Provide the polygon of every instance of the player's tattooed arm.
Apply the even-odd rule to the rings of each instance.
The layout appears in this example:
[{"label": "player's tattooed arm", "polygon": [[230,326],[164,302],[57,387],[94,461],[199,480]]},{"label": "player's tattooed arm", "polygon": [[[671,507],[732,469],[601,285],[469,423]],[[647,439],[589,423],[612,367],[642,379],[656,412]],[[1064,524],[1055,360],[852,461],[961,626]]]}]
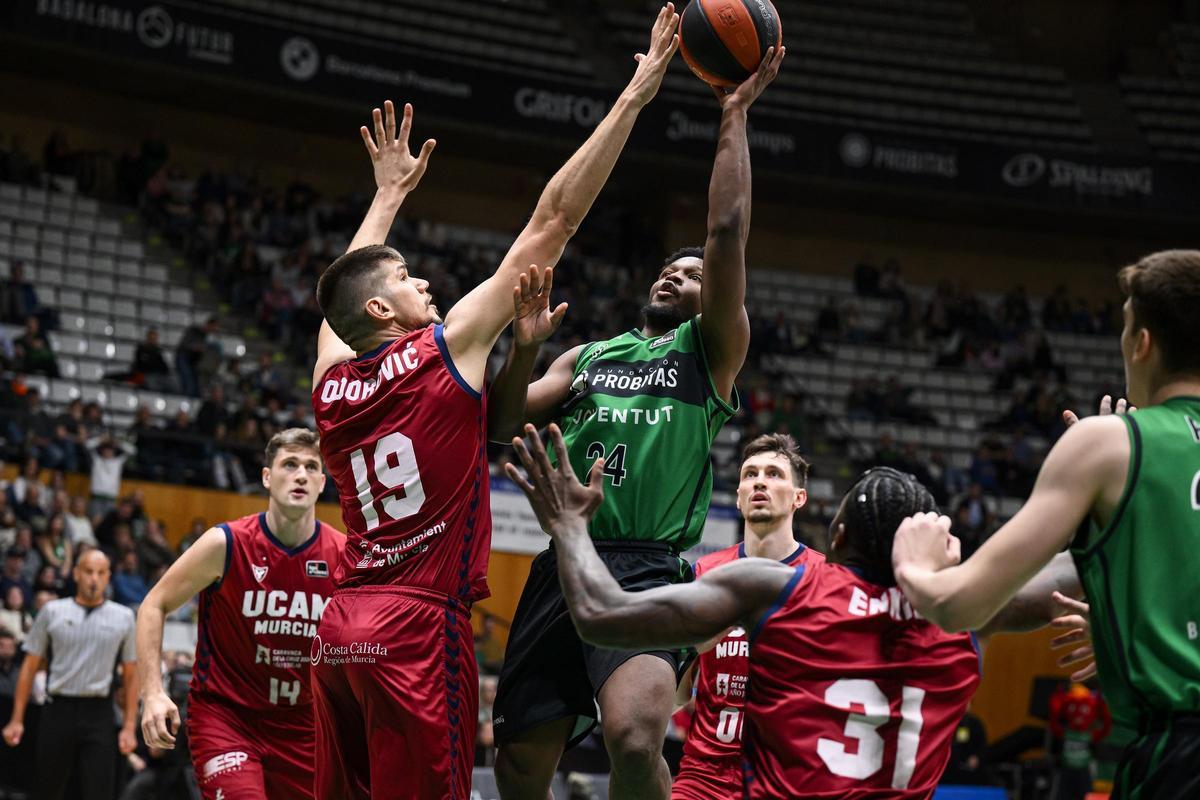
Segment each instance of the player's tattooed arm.
[{"label": "player's tattooed arm", "polygon": [[642,108],[655,96],[679,41],[675,33],[679,18],[672,4],[665,5],[654,22],[647,53],[639,55],[634,77],[583,145],[546,184],[529,222],[518,236],[493,276],[489,277],[457,303],[445,317],[445,341],[460,373],[471,386],[482,386],[488,356],[498,336],[513,318],[509,297],[520,276],[532,264],[547,267],[556,265],[565,247],[583,221],[611,173]]},{"label": "player's tattooed arm", "polygon": [[542,526],[555,541],[560,581],[575,625],[582,639],[596,645],[613,648],[658,647],[682,647],[703,643],[735,625],[748,625],[765,611],[794,574],[793,569],[772,560],[746,559],[716,569],[694,582],[638,592],[624,592],[600,559],[587,532],[587,522],[603,499],[602,458],[595,461],[587,487],[579,483],[571,467],[562,436],[556,424],[549,427],[549,435],[559,463],[552,466],[537,431],[530,425],[525,428],[529,444],[517,437],[512,441],[526,474],[522,475],[512,463],[506,466],[509,477],[525,492]]},{"label": "player's tattooed arm", "polygon": [[921,515],[905,520],[897,531],[893,548],[893,563],[897,582],[918,612],[948,631],[976,630],[982,627],[1072,539],[1079,526],[1089,515],[1103,523],[1116,507],[1124,486],[1129,460],[1129,440],[1123,423],[1110,417],[1091,417],[1070,427],[1047,456],[1030,497],[1018,513],[960,566],[946,560],[942,552],[950,522]]},{"label": "player's tattooed arm", "polygon": [[700,326],[712,376],[718,392],[727,400],[731,398],[735,379],[745,361],[750,339],[750,328],[745,305],[746,280],[745,251],[751,216],[751,167],[747,131],[747,111],[778,73],[786,49],[770,48],[756,72],[730,93],[714,88],[722,109],[717,150],[709,187]]},{"label": "player's tattooed arm", "polygon": [[[395,218],[407,195],[417,187],[427,168],[430,157],[436,145],[436,140],[430,139],[425,141],[418,155],[413,156],[408,146],[414,110],[410,104],[405,104],[398,131],[394,105],[389,99],[382,112],[378,107],[373,110],[374,137],[369,127],[361,126],[360,132],[372,164],[377,191],[366,215],[348,247],[347,252],[374,244],[385,244]],[[315,385],[331,365],[356,356],[355,352],[337,336],[327,322],[323,321],[318,334],[318,352],[314,378]]]},{"label": "player's tattooed arm", "polygon": [[227,545],[225,532],[219,528],[211,528],[176,560],[150,591],[138,609],[136,627],[137,670],[143,707],[141,724],[144,738],[150,747],[173,749],[180,722],[179,710],[166,694],[162,682],[161,666],[163,631],[166,616],[177,609],[191,597],[222,578],[224,572]]}]

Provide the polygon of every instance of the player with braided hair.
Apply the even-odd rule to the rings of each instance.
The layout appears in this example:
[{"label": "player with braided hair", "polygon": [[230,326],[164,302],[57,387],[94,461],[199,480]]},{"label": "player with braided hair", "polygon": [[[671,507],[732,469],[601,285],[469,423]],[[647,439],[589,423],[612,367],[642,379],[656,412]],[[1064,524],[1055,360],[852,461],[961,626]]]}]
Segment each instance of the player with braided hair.
[{"label": "player with braided hair", "polygon": [[860,566],[864,578],[878,585],[891,586],[896,584],[892,573],[891,555],[893,534],[903,520],[914,513],[937,511],[936,502],[927,488],[914,476],[889,467],[876,467],[865,472],[848,492],[843,503],[844,524],[850,529],[857,532],[863,560]]},{"label": "player with braided hair", "polygon": [[[596,460],[586,487],[574,475],[557,425],[548,431],[559,458],[553,466],[532,424],[514,444],[528,477],[509,464],[508,475],[526,492],[543,528],[553,537],[562,589],[581,639],[602,648],[683,647],[706,642],[737,625],[748,631],[750,671],[743,742],[746,798],[862,798],[903,800],[930,796],[948,761],[952,736],[979,681],[979,660],[973,634],[949,634],[917,615],[895,585],[890,569],[892,536],[903,518],[936,508],[931,496],[914,477],[885,467],[869,470],[847,492],[831,525],[826,562],[791,564],[763,558],[743,558],[704,573],[694,582],[631,592],[624,591],[605,567],[587,533],[587,522],[603,499],[602,459]],[[950,538],[948,558],[959,558],[958,540]]]}]

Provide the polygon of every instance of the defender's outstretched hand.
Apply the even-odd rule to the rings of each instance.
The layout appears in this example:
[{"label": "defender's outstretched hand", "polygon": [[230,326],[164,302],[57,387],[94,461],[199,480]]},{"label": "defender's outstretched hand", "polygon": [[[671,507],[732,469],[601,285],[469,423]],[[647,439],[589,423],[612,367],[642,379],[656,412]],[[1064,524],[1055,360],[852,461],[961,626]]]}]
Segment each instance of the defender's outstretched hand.
[{"label": "defender's outstretched hand", "polygon": [[513,330],[514,346],[527,347],[541,345],[558,329],[568,308],[568,303],[560,303],[552,312],[549,308],[554,269],[550,266],[540,270],[536,265],[530,265],[528,272],[520,274],[519,283],[513,290],[514,317]]},{"label": "defender's outstretched hand", "polygon": [[512,464],[506,464],[506,472],[509,478],[524,491],[544,531],[554,537],[581,528],[586,532],[586,524],[602,501],[604,496],[602,475],[603,459],[597,459],[590,472],[587,487],[580,483],[572,469],[561,431],[555,423],[548,426],[548,436],[556,453],[557,466],[551,464],[544,446],[534,426],[528,423],[524,429],[530,444],[515,436],[512,442],[524,469],[525,475]]},{"label": "defender's outstretched hand", "polygon": [[727,90],[721,87],[712,87],[722,108],[733,106],[746,110],[753,104],[778,74],[786,50],[785,46],[769,47],[757,70],[735,89]]},{"label": "defender's outstretched hand", "polygon": [[418,156],[414,157],[408,147],[413,114],[412,104],[405,103],[400,129],[397,133],[395,110],[392,101],[387,100],[383,112],[378,108],[373,109],[374,137],[365,125],[359,129],[369,155],[372,159],[376,184],[379,189],[392,189],[406,194],[416,188],[426,170],[430,156],[436,146],[436,140],[430,139],[425,141]]},{"label": "defender's outstretched hand", "polygon": [[[1098,414],[1100,416],[1110,415],[1114,413],[1118,414],[1131,413],[1137,410],[1135,406],[1128,405],[1126,399],[1122,398],[1117,400],[1114,408],[1111,396],[1106,394],[1102,398],[1099,405]],[[1063,419],[1068,428],[1079,421],[1078,415],[1074,412],[1070,410],[1063,410]]]},{"label": "defender's outstretched hand", "polygon": [[660,11],[651,31],[650,44],[645,54],[639,53],[634,56],[638,66],[626,90],[628,94],[642,105],[646,105],[653,99],[660,87],[667,68],[679,45],[679,38],[676,31],[680,20],[673,3],[668,2]]}]

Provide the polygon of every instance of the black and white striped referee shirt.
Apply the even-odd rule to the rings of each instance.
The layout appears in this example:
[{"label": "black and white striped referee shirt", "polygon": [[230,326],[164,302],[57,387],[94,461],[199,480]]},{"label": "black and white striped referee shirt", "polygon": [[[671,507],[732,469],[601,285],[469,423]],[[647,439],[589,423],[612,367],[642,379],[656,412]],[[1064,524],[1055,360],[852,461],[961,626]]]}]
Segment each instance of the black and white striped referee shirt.
[{"label": "black and white striped referee shirt", "polygon": [[131,609],[108,600],[95,608],[86,608],[70,597],[49,602],[39,611],[22,646],[27,653],[49,660],[47,692],[52,696],[81,697],[106,697],[110,694],[114,669],[118,662],[136,661],[135,616]]}]

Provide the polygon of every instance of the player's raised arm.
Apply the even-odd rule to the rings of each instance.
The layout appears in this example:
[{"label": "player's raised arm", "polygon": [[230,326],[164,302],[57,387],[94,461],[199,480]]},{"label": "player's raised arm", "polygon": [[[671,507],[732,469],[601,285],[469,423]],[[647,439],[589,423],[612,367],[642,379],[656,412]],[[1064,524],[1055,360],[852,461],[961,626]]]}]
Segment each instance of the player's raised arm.
[{"label": "player's raised arm", "polygon": [[525,492],[542,526],[555,541],[560,579],[572,617],[581,638],[595,645],[616,648],[632,648],[648,646],[681,647],[708,641],[733,626],[754,621],[778,596],[796,571],[780,563],[764,559],[745,559],[712,571],[694,582],[635,592],[624,591],[601,561],[587,532],[587,522],[603,499],[602,460],[595,462],[587,487],[579,483],[571,467],[562,435],[556,425],[549,426],[549,437],[557,453],[557,464],[552,466],[537,431],[530,425],[526,429],[529,445],[518,437],[512,441],[527,475],[523,476],[511,463],[506,466],[509,477]]},{"label": "player's raised arm", "polygon": [[213,527],[197,540],[167,571],[150,591],[138,609],[136,627],[137,667],[142,703],[142,732],[148,746],[166,749],[173,748],[180,721],[178,710],[163,689],[161,670],[162,643],[165,617],[197,593],[221,579],[224,573],[227,545],[225,531]]},{"label": "player's raised arm", "polygon": [[746,290],[745,248],[750,227],[752,182],[747,130],[747,110],[777,75],[786,48],[769,48],[757,71],[731,93],[714,88],[722,109],[717,151],[709,186],[707,232],[705,245],[700,328],[713,380],[723,399],[730,400],[736,377],[745,361],[750,339],[750,327],[744,303]]},{"label": "player's raised arm", "polygon": [[[426,140],[415,158],[408,147],[413,113],[412,104],[405,104],[398,132],[394,104],[388,99],[382,112],[378,107],[373,110],[374,136],[365,125],[359,129],[372,164],[377,191],[363,221],[348,247],[348,252],[373,244],[384,244],[398,211],[409,193],[419,184],[436,144],[434,139]],[[355,352],[337,336],[327,322],[323,320],[318,337],[318,351],[314,375],[314,386],[330,365],[355,357]]]},{"label": "player's raised arm", "polygon": [[896,580],[917,611],[949,632],[980,629],[1067,544],[1094,507],[1103,514],[1115,508],[1124,485],[1129,459],[1129,444],[1124,423],[1113,417],[1094,417],[1073,425],[1052,449],[1046,459],[1030,497],[1018,513],[963,563],[954,567],[945,554],[949,520],[921,514],[904,521],[895,535],[893,558]]},{"label": "player's raised arm", "polygon": [[531,422],[539,428],[550,420],[569,390],[576,360],[584,345],[577,346],[559,356],[541,379],[530,385],[529,381],[541,345],[558,327],[568,307],[564,302],[550,312],[550,298],[553,281],[553,268],[539,269],[531,266],[529,273],[521,275],[519,284],[513,288],[513,340],[504,364],[489,386],[488,415],[488,433],[492,442],[506,442],[519,433],[526,422]]},{"label": "player's raised arm", "polygon": [[445,323],[445,340],[459,372],[473,387],[482,387],[487,357],[500,332],[513,320],[511,294],[521,275],[532,263],[541,267],[554,266],[609,177],[641,109],[653,99],[679,42],[675,32],[679,18],[670,2],[660,12],[654,24],[647,54],[639,54],[635,74],[606,116],[583,145],[552,178],[543,191],[532,216],[494,274],[459,301],[448,314]]}]

